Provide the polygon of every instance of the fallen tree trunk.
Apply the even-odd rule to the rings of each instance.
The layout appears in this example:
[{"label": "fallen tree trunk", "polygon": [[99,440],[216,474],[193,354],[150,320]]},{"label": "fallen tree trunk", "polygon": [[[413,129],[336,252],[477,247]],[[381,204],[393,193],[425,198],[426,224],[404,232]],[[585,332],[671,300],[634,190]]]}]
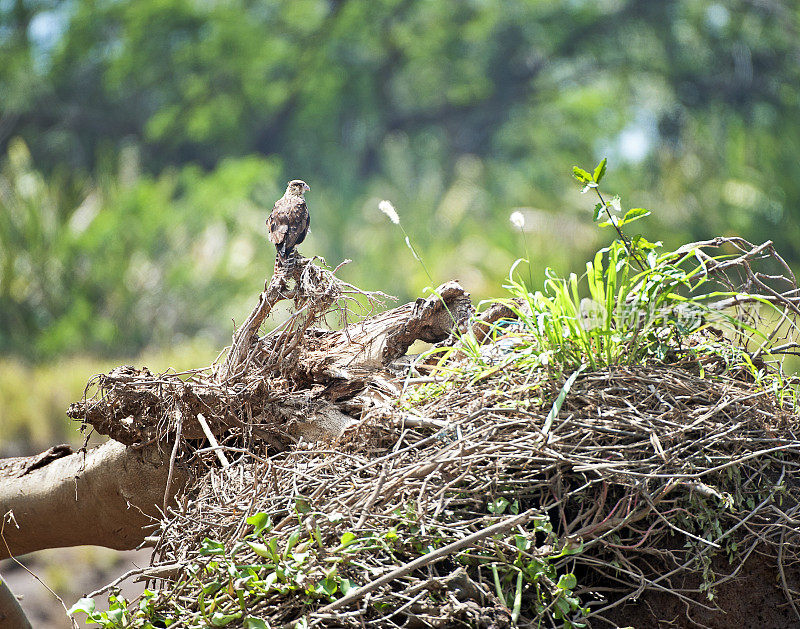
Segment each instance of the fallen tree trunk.
[{"label": "fallen tree trunk", "polygon": [[17,599],[7,586],[1,576],[0,578],[0,629],[31,629],[31,625],[20,605]]},{"label": "fallen tree trunk", "polygon": [[[443,341],[473,312],[469,296],[456,281],[443,284],[431,296],[367,318],[340,331],[311,328],[341,302],[364,297],[373,309],[385,294],[363,292],[337,279],[333,272],[304,259],[297,262],[290,275],[276,274],[267,285],[252,313],[237,332],[225,362],[190,374],[152,374],[147,368],[119,367],[90,381],[95,394],[71,405],[67,414],[113,440],[91,451],[72,453],[68,446],[58,446],[37,456],[0,461],[0,515],[5,515],[0,559],[47,548],[92,544],[117,549],[132,549],[144,541],[147,527],[160,519],[167,500],[195,476],[188,466],[180,464],[202,449],[216,450],[223,468],[230,463],[221,451],[231,445],[274,452],[287,449],[299,439],[336,438],[357,421],[370,398],[370,387],[388,387],[380,373],[386,364],[405,353],[416,340]],[[288,299],[294,300],[295,314],[262,338],[258,329],[277,302]]]},{"label": "fallen tree trunk", "polygon": [[[169,471],[169,455],[154,448],[131,449],[115,441],[110,441],[85,453],[78,452],[52,458],[42,465],[40,456],[8,460],[0,469],[0,513],[3,517],[0,559],[21,555],[42,549],[91,544],[122,550],[133,549],[144,541],[147,527],[160,519],[160,509],[164,502]],[[177,463],[173,468],[170,496],[183,486],[189,476],[185,468]]]}]

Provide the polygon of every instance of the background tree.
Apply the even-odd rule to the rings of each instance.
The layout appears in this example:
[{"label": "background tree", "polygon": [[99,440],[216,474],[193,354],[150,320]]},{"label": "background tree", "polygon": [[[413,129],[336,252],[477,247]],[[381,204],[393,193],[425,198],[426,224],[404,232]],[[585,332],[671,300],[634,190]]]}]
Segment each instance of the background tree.
[{"label": "background tree", "polygon": [[780,2],[565,2],[425,0],[309,0],[209,3],[182,1],[17,0],[0,5],[0,151],[0,352],[44,359],[75,351],[119,355],[202,335],[221,341],[271,266],[262,220],[291,176],[311,182],[312,231],[304,250],[338,260],[355,258],[344,277],[365,286],[387,288],[407,299],[430,282],[375,210],[380,198],[392,199],[436,280],[456,275],[478,296],[491,295],[522,248],[507,219],[511,210],[523,207],[535,278],[545,265],[576,269],[599,242],[584,206],[567,179],[573,163],[609,156],[616,185],[632,203],[660,210],[647,227],[670,244],[731,231],[759,241],[770,237],[793,264],[799,259],[800,225],[800,81],[797,6]]},{"label": "background tree", "polygon": [[[609,153],[619,184],[660,209],[670,236],[694,238],[731,229],[754,239],[774,237],[788,257],[797,259],[798,163],[798,68],[797,7],[784,3],[648,1],[595,3],[475,2],[406,0],[195,3],[187,0],[53,3],[16,1],[2,7],[3,100],[0,139],[7,151],[18,136],[31,148],[33,165],[58,194],[55,232],[61,232],[98,186],[104,229],[87,223],[86,232],[127,233],[142,249],[119,243],[85,256],[97,261],[136,257],[141,264],[163,269],[162,255],[184,250],[187,239],[154,238],[138,229],[181,229],[191,241],[216,221],[238,223],[235,204],[207,213],[191,197],[192,186],[221,187],[219,169],[246,170],[233,193],[266,210],[288,176],[303,176],[315,185],[313,250],[337,259],[350,255],[366,263],[351,270],[352,275],[402,277],[394,260],[403,253],[371,214],[376,197],[391,197],[403,214],[416,221],[414,238],[440,275],[459,269],[474,280],[477,293],[488,293],[518,251],[505,219],[513,206],[540,206],[535,262],[568,264],[596,244],[588,238],[552,247],[551,213],[578,223],[584,219],[564,182],[575,160]],[[204,301],[196,317],[171,317],[166,329],[192,334],[230,293],[231,282],[217,281],[213,290],[186,290]],[[50,310],[53,319],[96,318],[105,308],[114,279],[94,277],[98,298]],[[125,343],[143,347],[162,329],[144,316],[142,330]],[[225,243],[247,234],[255,245],[259,221],[226,232]],[[35,233],[19,238],[3,237],[3,247],[25,248]],[[60,293],[87,295],[88,291],[52,278]],[[414,275],[397,289],[406,296],[426,281]],[[110,347],[113,335],[98,329],[95,346]],[[138,179],[128,157],[138,151],[144,175]],[[64,269],[65,248],[47,250]],[[106,190],[129,186],[122,202]],[[41,329],[27,322],[26,337]],[[4,311],[13,302],[5,286]],[[71,345],[54,342],[53,351]]]}]

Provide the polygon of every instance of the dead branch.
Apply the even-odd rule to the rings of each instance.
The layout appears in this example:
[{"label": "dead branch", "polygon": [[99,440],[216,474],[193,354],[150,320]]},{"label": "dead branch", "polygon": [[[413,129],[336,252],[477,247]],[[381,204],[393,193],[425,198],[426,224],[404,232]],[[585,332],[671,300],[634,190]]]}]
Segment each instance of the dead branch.
[{"label": "dead branch", "polygon": [[303,358],[303,368],[306,373],[316,375],[317,379],[347,378],[349,373],[359,369],[381,369],[406,353],[413,343],[420,340],[430,343],[436,343],[447,339],[454,330],[471,316],[474,311],[469,295],[457,281],[449,281],[437,288],[428,298],[420,299],[369,318],[349,326],[343,330],[320,335],[315,340],[315,346],[310,349]]},{"label": "dead branch", "polygon": [[[766,301],[789,311],[796,316],[800,315],[800,290],[792,270],[775,249],[771,240],[757,246],[739,237],[717,237],[713,239],[686,244],[675,251],[672,258],[675,262],[687,254],[694,254],[706,270],[702,277],[716,282],[726,290],[739,294],[717,301],[709,306],[715,310],[720,310],[748,303],[762,303]],[[716,257],[709,254],[708,250],[715,250]]]},{"label": "dead branch", "polygon": [[294,304],[294,313],[287,322],[277,328],[271,335],[273,339],[270,361],[272,367],[280,366],[282,371],[286,371],[286,360],[298,347],[308,328],[327,314],[334,303],[341,301],[357,301],[357,297],[363,297],[372,309],[391,297],[383,293],[363,291],[337,278],[334,273],[350,260],[346,260],[333,270],[314,264],[314,259],[297,259],[290,269],[277,269],[259,297],[258,303],[245,322],[236,332],[225,363],[217,372],[218,379],[223,380],[236,377],[247,367],[252,348],[259,342],[258,331],[277,303],[283,300],[292,300]]}]

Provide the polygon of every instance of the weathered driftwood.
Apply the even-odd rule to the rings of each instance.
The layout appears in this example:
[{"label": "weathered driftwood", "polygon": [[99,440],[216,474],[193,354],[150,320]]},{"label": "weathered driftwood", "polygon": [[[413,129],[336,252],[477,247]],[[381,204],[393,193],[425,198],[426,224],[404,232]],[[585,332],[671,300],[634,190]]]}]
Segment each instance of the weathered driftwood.
[{"label": "weathered driftwood", "polygon": [[393,361],[405,355],[412,344],[419,340],[430,343],[442,342],[473,313],[469,294],[454,280],[439,286],[434,293],[426,299],[419,299],[349,326],[341,331],[317,331],[317,336],[302,356],[298,370],[312,381],[323,382],[333,379],[339,381],[340,386],[347,382],[357,382],[357,374],[367,375],[383,369]]}]

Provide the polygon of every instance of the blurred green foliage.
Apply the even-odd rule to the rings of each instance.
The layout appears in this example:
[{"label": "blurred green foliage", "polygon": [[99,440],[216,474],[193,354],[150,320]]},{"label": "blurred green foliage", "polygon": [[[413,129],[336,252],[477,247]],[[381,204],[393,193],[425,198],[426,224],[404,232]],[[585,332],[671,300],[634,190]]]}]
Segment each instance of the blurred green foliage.
[{"label": "blurred green foliage", "polygon": [[78,447],[83,443],[85,435],[79,432],[80,423],[67,419],[64,412],[71,403],[82,398],[89,379],[95,374],[107,372],[120,364],[146,365],[156,373],[170,369],[181,371],[205,366],[211,363],[219,350],[200,339],[174,346],[169,350],[154,350],[135,356],[119,356],[112,358],[81,356],[58,357],[44,363],[33,365],[17,358],[0,356],[0,457],[24,455],[46,449],[57,443],[66,442]]},{"label": "blurred green foliage", "polygon": [[19,139],[10,142],[7,158],[0,170],[0,350],[38,358],[76,351],[120,355],[132,354],[149,343],[172,342],[176,334],[193,337],[204,333],[211,321],[215,329],[231,329],[230,320],[248,306],[236,297],[258,292],[259,286],[244,282],[254,274],[264,276],[272,264],[269,255],[256,256],[257,249],[264,250],[258,230],[263,214],[247,197],[260,182],[275,179],[275,168],[268,159],[248,158],[220,162],[210,175],[191,164],[154,175],[138,175],[133,148],[120,153],[119,173],[101,175],[95,183],[84,182],[80,188],[58,176],[45,176],[33,167],[26,145]]},{"label": "blurred green foliage", "polygon": [[313,229],[302,253],[355,261],[342,272],[347,280],[410,298],[430,282],[405,247],[401,236],[376,210],[380,198],[391,199],[436,281],[458,277],[477,298],[495,294],[512,261],[524,253],[519,235],[507,222],[511,210],[521,209],[533,265],[577,271],[605,236],[592,229],[590,213],[570,182],[571,166],[610,156],[609,186],[656,215],[639,224],[647,236],[667,245],[733,231],[756,241],[771,238],[794,264],[800,259],[800,43],[797,3],[693,0],[270,0],[0,0],[0,261],[0,351],[41,359],[67,352],[118,354],[199,335],[226,340],[233,318],[243,318],[271,267],[274,253],[264,240],[264,217],[290,177],[308,180]]}]

